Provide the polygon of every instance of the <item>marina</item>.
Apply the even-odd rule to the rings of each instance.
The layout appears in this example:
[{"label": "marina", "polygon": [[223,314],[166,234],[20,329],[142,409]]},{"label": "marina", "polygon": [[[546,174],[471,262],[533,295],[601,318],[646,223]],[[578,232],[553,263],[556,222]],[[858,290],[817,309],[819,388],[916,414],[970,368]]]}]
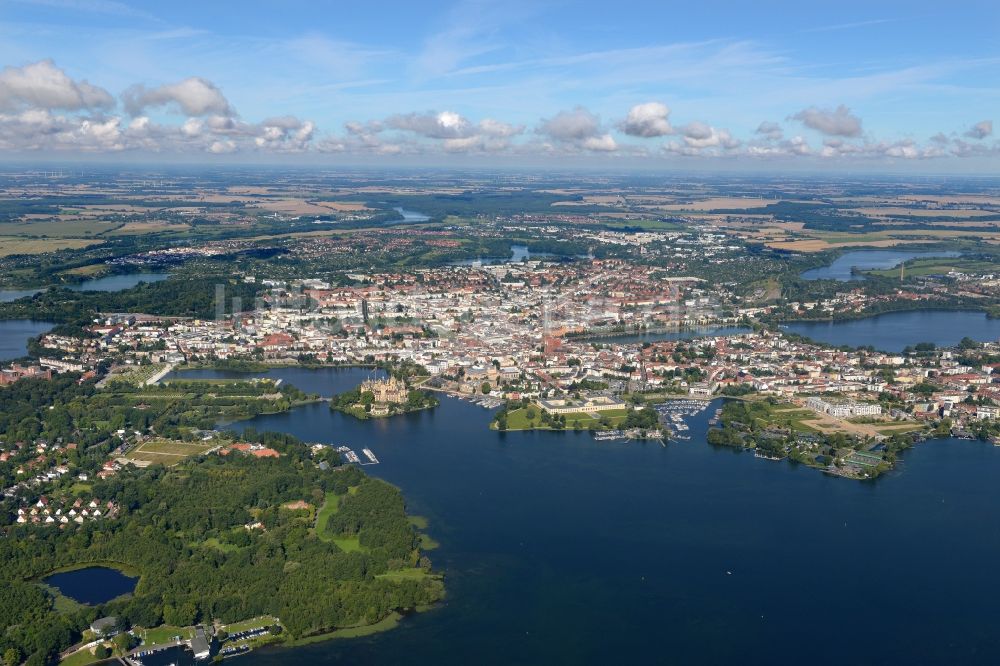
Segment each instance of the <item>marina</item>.
[{"label": "marina", "polygon": [[688,420],[701,414],[708,409],[710,403],[702,400],[686,399],[676,399],[653,406],[660,416],[661,425],[668,439],[679,440],[690,440],[690,428]]},{"label": "marina", "polygon": [[355,451],[348,446],[343,445],[336,447],[336,451],[338,451],[346,462],[361,465],[370,465],[379,464],[379,460],[370,448],[363,448],[362,452],[368,462],[364,462]]},{"label": "marina", "polygon": [[355,463],[360,464],[360,460],[358,456],[350,447],[345,446],[341,446],[336,449],[348,463]]}]

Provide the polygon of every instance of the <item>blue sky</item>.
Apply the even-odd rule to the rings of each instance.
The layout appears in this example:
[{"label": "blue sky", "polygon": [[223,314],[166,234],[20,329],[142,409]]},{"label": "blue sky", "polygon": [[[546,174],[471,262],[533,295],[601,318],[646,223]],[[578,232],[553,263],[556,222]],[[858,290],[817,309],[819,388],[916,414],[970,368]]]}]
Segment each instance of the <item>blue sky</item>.
[{"label": "blue sky", "polygon": [[813,3],[795,2],[456,2],[127,2],[115,0],[0,0],[0,137],[0,148],[6,155],[85,155],[118,160],[150,154],[348,162],[602,162],[656,166],[713,163],[754,168],[761,163],[910,168],[944,172],[995,169],[1000,152],[992,125],[1000,99],[1000,3],[862,2]]}]

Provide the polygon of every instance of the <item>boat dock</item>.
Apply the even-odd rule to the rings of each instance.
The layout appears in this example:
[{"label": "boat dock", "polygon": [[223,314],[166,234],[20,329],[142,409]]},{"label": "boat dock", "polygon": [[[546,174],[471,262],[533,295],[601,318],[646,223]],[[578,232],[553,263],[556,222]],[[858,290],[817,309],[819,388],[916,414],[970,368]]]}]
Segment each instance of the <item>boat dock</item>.
[{"label": "boat dock", "polygon": [[380,462],[371,449],[363,447],[362,452],[367,460],[367,462],[363,462],[356,452],[346,445],[342,445],[335,448],[348,463],[364,465],[373,464],[378,464]]}]

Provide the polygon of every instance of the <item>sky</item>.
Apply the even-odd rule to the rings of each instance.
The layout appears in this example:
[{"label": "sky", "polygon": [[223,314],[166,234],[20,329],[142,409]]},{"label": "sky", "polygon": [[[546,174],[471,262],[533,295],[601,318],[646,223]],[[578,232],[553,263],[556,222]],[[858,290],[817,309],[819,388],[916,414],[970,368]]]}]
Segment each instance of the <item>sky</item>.
[{"label": "sky", "polygon": [[537,165],[613,165],[634,168],[704,166],[732,169],[825,168],[996,174],[1000,165],[1000,50],[1000,2],[714,2],[536,2],[477,0],[462,2],[358,2],[254,1],[0,0],[0,159],[87,159],[117,162],[151,159],[262,163]]}]

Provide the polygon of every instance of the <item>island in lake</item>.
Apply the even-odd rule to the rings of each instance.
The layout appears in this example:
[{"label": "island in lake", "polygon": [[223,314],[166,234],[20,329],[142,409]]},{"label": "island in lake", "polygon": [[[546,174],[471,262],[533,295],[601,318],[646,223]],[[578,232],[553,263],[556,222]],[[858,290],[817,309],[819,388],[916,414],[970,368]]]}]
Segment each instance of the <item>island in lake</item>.
[{"label": "island in lake", "polygon": [[438,399],[428,392],[411,388],[405,380],[393,377],[382,379],[371,378],[364,381],[354,390],[342,393],[333,397],[330,403],[331,409],[351,415],[359,419],[380,418],[436,407],[439,403]]}]

